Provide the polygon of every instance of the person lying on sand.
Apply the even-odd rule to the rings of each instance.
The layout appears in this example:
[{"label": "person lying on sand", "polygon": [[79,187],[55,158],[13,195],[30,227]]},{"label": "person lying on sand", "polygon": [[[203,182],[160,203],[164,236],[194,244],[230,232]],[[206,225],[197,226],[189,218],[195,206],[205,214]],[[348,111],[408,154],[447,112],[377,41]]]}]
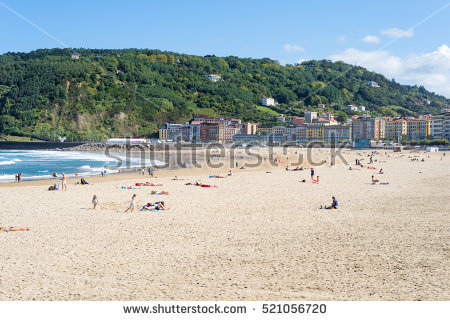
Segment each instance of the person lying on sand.
[{"label": "person lying on sand", "polygon": [[153,183],[148,182],[144,183],[137,183],[134,185],[139,186],[163,186],[163,184],[155,184]]},{"label": "person lying on sand", "polygon": [[169,210],[170,208],[165,206],[164,201],[160,201],[162,202],[148,203],[142,206],[140,210]]},{"label": "person lying on sand", "polygon": [[169,192],[167,191],[162,191],[160,192],[154,191],[153,190],[149,193],[152,195],[169,195]]},{"label": "person lying on sand", "polygon": [[335,197],[334,195],[332,198],[332,202],[330,206],[326,207],[328,206],[322,206],[321,204],[320,209],[338,209],[338,202]]},{"label": "person lying on sand", "polygon": [[176,176],[171,180],[184,180],[186,179],[179,178]]},{"label": "person lying on sand", "polygon": [[210,185],[204,184],[197,182],[193,183],[185,183],[185,185],[199,186],[202,187],[211,187],[215,188],[219,187],[215,185]]},{"label": "person lying on sand", "polygon": [[210,177],[215,178],[227,178],[225,176],[213,175]]},{"label": "person lying on sand", "polygon": [[128,187],[122,186],[121,189],[137,189],[137,188],[129,186]]},{"label": "person lying on sand", "polygon": [[0,232],[8,232],[25,231],[30,231],[30,228],[26,227],[28,228],[23,228],[7,227],[0,227]]}]

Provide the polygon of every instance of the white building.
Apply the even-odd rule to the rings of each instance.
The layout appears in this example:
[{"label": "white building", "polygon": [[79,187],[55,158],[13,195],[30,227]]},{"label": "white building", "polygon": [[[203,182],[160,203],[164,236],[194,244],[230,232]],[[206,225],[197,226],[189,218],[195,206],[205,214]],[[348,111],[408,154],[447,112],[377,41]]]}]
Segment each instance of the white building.
[{"label": "white building", "polygon": [[273,99],[275,98],[267,97],[263,97],[262,100],[262,105],[265,106],[275,106],[276,104],[275,100]]},{"label": "white building", "polygon": [[221,80],[221,76],[213,74],[207,74],[209,75],[205,75],[205,79],[206,78],[214,82],[216,82],[220,80]]},{"label": "white building", "polygon": [[442,115],[438,115],[440,116],[435,116],[431,118],[430,129],[430,134],[433,140],[434,139],[440,139],[445,137],[443,137],[444,131],[443,133],[444,120],[444,116]]},{"label": "white building", "polygon": [[74,59],[79,59],[80,57],[80,55],[78,53],[74,52],[71,54],[71,58]]},{"label": "white building", "polygon": [[377,82],[373,81],[369,81],[365,84],[371,87],[377,88],[380,87]]},{"label": "white building", "polygon": [[147,143],[147,140],[145,139],[131,138],[109,138],[106,143],[109,144],[143,144]]},{"label": "white building", "polygon": [[352,105],[348,105],[347,108],[347,110],[351,110],[356,112],[357,110],[358,112],[358,106]]},{"label": "white building", "polygon": [[276,117],[276,122],[280,122],[284,123],[286,120],[284,115],[278,115],[280,116]]},{"label": "white building", "polygon": [[365,111],[366,109],[366,107],[364,106],[358,106],[358,111]]},{"label": "white building", "polygon": [[313,119],[316,119],[317,117],[317,112],[308,112],[308,111],[304,113],[305,121],[305,123],[312,123]]}]

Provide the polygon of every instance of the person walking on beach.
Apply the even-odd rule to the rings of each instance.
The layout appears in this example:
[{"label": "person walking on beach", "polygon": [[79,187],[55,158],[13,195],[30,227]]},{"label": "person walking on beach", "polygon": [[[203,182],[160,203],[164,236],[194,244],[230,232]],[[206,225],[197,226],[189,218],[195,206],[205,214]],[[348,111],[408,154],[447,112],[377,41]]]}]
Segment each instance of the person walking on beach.
[{"label": "person walking on beach", "polygon": [[133,212],[136,206],[135,205],[136,194],[133,194],[129,207],[127,208],[125,212],[128,212],[128,210],[132,210],[130,211]]},{"label": "person walking on beach", "polygon": [[20,174],[16,173],[15,176],[15,180],[18,184],[19,180],[19,176],[18,175]]},{"label": "person walking on beach", "polygon": [[19,173],[18,176],[18,182],[20,182],[21,181],[22,173]]},{"label": "person walking on beach", "polygon": [[64,174],[66,173],[62,173],[62,184],[61,189],[62,191],[66,190],[67,192],[67,177],[68,179],[67,175]]},{"label": "person walking on beach", "polygon": [[149,167],[148,170],[149,176],[152,176],[153,178],[153,172],[151,167]]},{"label": "person walking on beach", "polygon": [[93,205],[93,209],[95,210],[98,203],[98,200],[96,195],[94,195],[92,201]]},{"label": "person walking on beach", "polygon": [[311,181],[314,182],[314,177],[315,173],[314,168],[311,168]]}]

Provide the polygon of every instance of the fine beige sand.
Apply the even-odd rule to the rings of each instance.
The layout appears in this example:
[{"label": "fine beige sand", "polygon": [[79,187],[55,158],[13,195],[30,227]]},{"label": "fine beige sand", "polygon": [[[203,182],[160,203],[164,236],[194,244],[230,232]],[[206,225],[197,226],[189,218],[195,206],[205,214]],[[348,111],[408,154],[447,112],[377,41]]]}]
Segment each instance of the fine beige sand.
[{"label": "fine beige sand", "polygon": [[[364,166],[368,163],[367,151],[343,151],[350,165],[329,166],[329,150],[316,151],[316,159],[328,159],[327,164],[315,168],[320,178],[320,184],[311,184],[309,171],[285,171],[287,156],[280,157],[283,162],[278,167],[241,170],[235,168],[232,176],[224,179],[208,178],[208,174],[226,173],[229,168],[169,171],[159,173],[155,179],[131,174],[88,179],[92,184],[88,186],[69,184],[68,191],[47,191],[50,182],[0,185],[0,226],[29,227],[32,231],[0,233],[0,300],[450,300],[449,255],[450,217],[450,154],[443,158],[441,153],[408,152],[383,154],[374,156],[376,169],[349,170],[356,158],[364,158]],[[164,212],[135,211],[131,213],[124,213],[133,193],[137,193],[137,204],[164,200],[172,209]],[[163,187],[144,187],[134,190],[121,190],[122,186],[147,181],[163,184]],[[318,206],[331,204],[331,195],[339,200],[339,210],[320,210]],[[374,174],[380,181],[388,181],[389,185],[371,185],[371,176],[382,167],[385,175]],[[219,185],[218,189],[183,185],[195,181]],[[149,195],[151,190],[170,191],[168,196]],[[99,207],[93,211],[91,201],[94,194],[98,195]],[[410,157],[424,158],[426,162],[412,162]],[[173,174],[182,177],[186,181],[172,181]],[[289,162],[297,156],[290,150]]]}]

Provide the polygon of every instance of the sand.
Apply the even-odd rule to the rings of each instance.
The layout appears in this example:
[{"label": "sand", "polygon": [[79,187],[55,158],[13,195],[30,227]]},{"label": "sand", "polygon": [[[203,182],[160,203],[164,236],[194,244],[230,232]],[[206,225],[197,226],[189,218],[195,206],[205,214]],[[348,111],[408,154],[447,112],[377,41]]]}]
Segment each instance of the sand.
[{"label": "sand", "polygon": [[[33,182],[16,186],[10,184],[0,185],[1,205],[0,226],[30,227],[31,231],[0,233],[0,300],[450,300],[449,262],[450,154],[441,160],[442,153],[433,153],[423,162],[411,162],[409,156],[420,155],[420,159],[429,154],[405,151],[402,158],[398,153],[374,157],[377,171],[381,166],[386,174],[374,176],[390,185],[373,186],[369,181],[376,170],[363,169],[351,171],[339,162],[333,167],[326,165],[315,167],[321,183],[311,185],[309,170],[294,172],[284,170],[286,163],[271,169],[236,170],[234,175],[224,179],[208,178],[208,174],[225,173],[229,168],[210,170],[206,169],[159,173],[155,179],[132,174],[87,179],[93,184],[87,186],[75,185],[70,181],[67,192],[47,190],[49,182]],[[124,213],[134,192],[139,205],[152,201],[164,201],[172,208],[165,212],[142,212]],[[135,190],[121,190],[121,186],[146,181],[161,183],[163,187],[145,187]],[[356,156],[368,160],[367,151],[347,151],[344,155],[353,167]],[[338,210],[320,210],[318,206],[331,204],[331,196],[336,196],[340,205]],[[203,188],[183,185],[197,180],[209,184],[216,184],[220,188]],[[169,196],[149,195],[151,190],[168,190]],[[92,209],[91,200],[95,193],[100,201],[97,210]],[[328,157],[328,151],[322,151],[315,156],[321,160]],[[186,181],[172,181],[173,174],[183,177]]]}]

